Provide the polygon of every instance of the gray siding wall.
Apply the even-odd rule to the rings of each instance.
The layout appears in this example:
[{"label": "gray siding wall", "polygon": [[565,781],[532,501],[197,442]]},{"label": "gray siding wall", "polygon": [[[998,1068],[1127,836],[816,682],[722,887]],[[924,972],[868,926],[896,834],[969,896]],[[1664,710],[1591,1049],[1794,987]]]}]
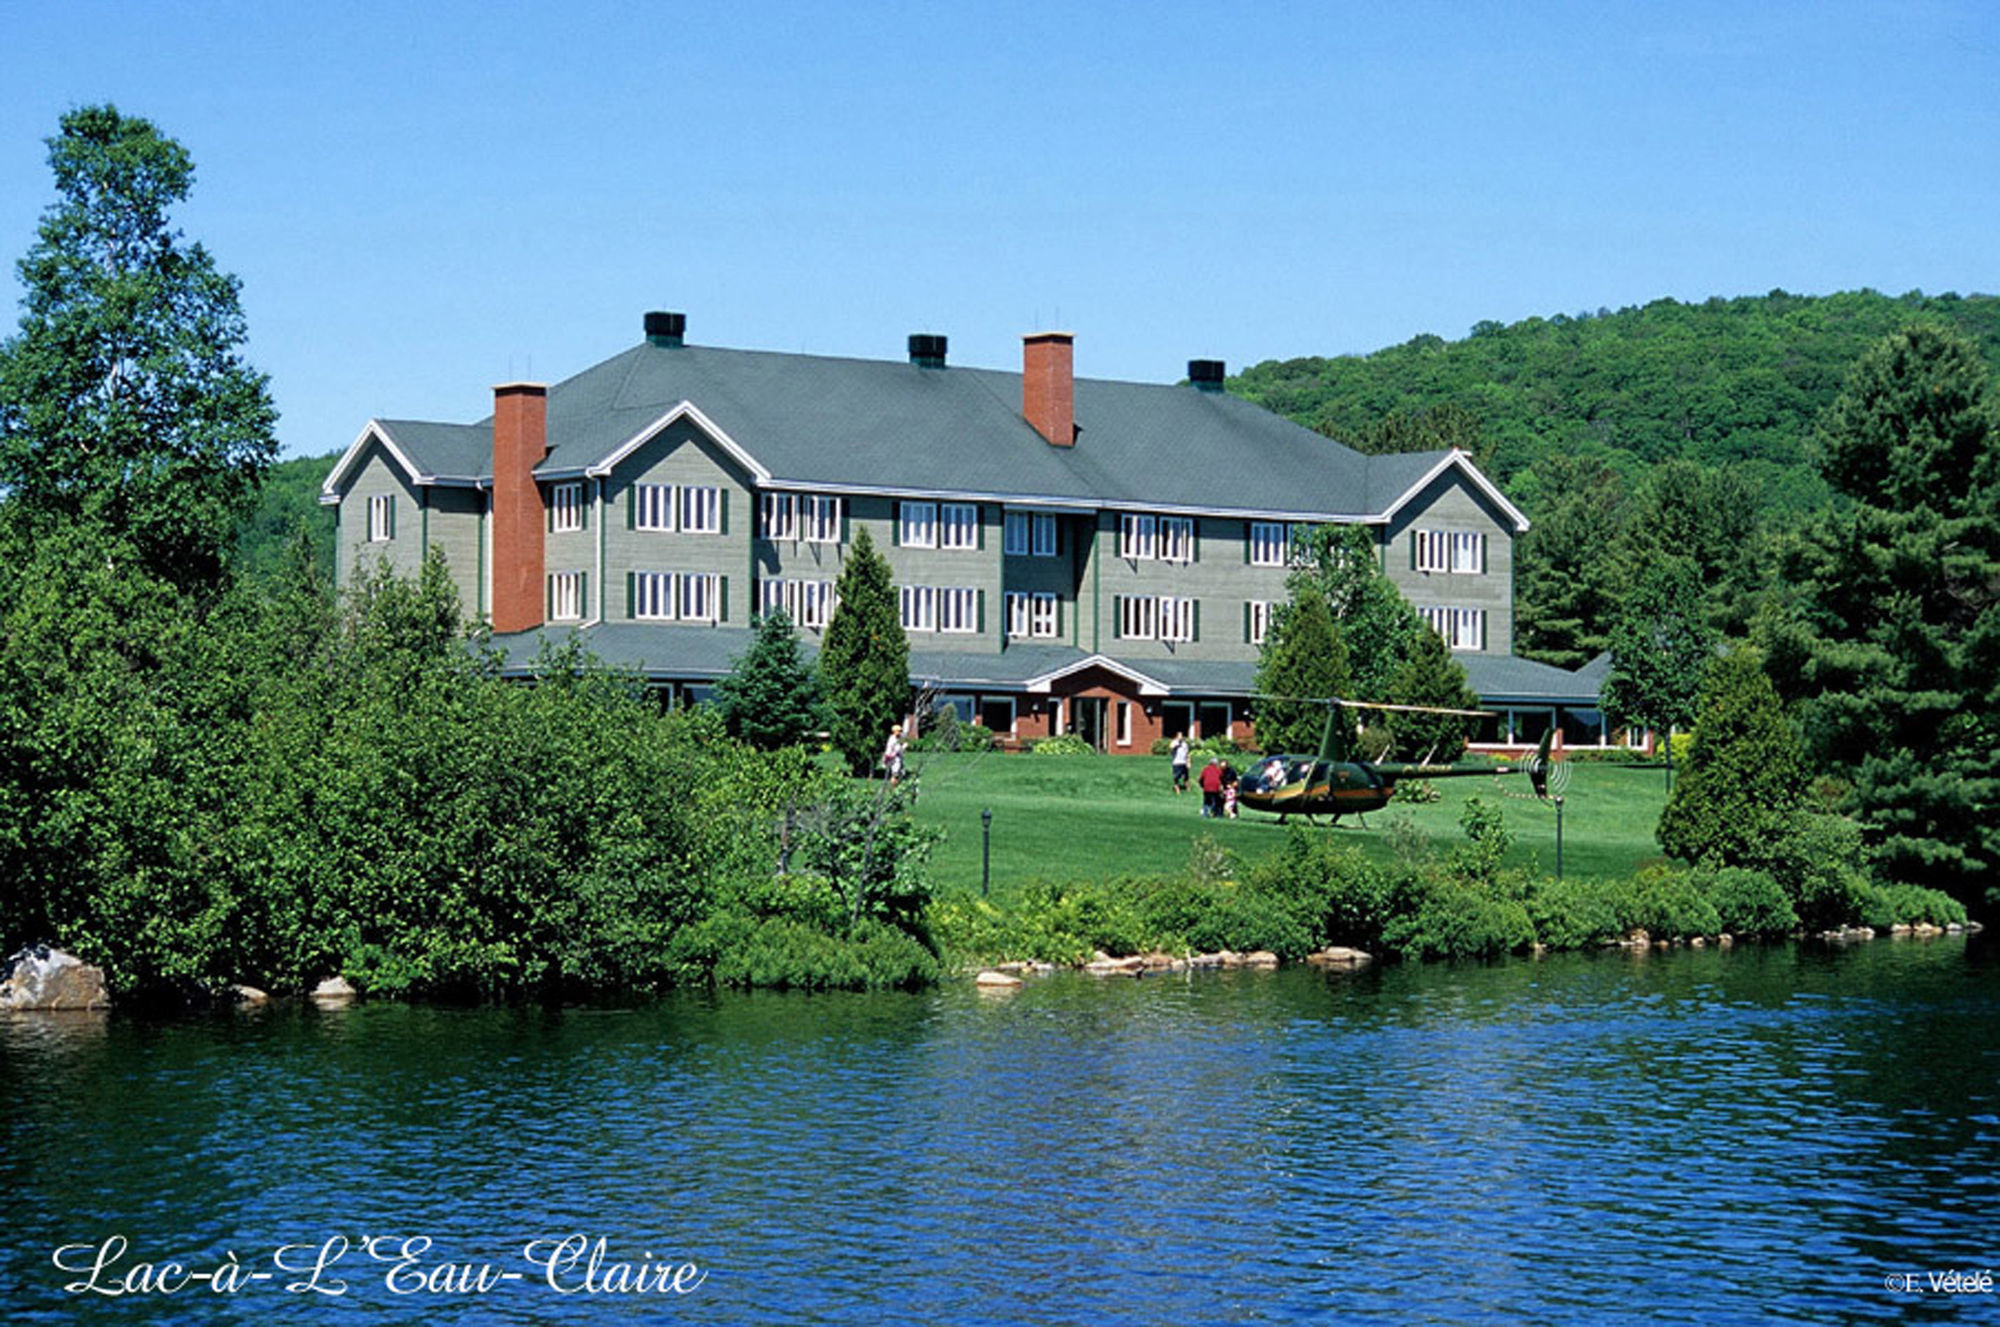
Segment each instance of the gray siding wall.
[{"label": "gray siding wall", "polygon": [[[1178,562],[1120,557],[1123,510],[1102,510],[1095,521],[1095,549],[1086,569],[1095,606],[1095,647],[1099,652],[1138,663],[1148,659],[1255,660],[1259,649],[1245,639],[1245,603],[1254,600],[1281,603],[1286,599],[1284,567],[1252,566],[1249,559],[1248,522],[1239,519],[1195,518],[1194,561]],[[1122,638],[1123,599],[1129,596],[1191,598],[1199,604],[1198,639],[1178,642]]]},{"label": "gray siding wall", "polygon": [[[1485,648],[1480,653],[1510,654],[1513,634],[1513,533],[1511,524],[1463,475],[1451,470],[1432,482],[1386,529],[1384,537],[1384,569],[1391,580],[1411,602],[1421,608],[1429,606],[1478,609],[1486,613]],[[1414,540],[1419,530],[1474,531],[1484,535],[1485,570],[1479,574],[1415,571]]]},{"label": "gray siding wall", "polygon": [[865,524],[876,546],[889,563],[894,585],[974,590],[976,608],[973,632],[908,631],[911,649],[993,654],[1001,648],[1004,640],[1002,507],[995,503],[978,503],[977,539],[974,549],[909,547],[901,544],[900,500],[851,497],[848,505],[856,529]]},{"label": "gray siding wall", "polygon": [[[624,460],[595,494],[589,532],[549,537],[548,569],[590,569],[591,614],[609,621],[628,621],[627,579],[630,572],[711,573],[724,578],[722,614],[728,626],[747,626],[752,616],[752,555],[757,512],[755,499],[746,479],[720,449],[691,424],[682,420],[647,442]],[[632,517],[633,488],[642,483],[721,489],[723,533],[708,534],[638,530]],[[601,551],[602,575],[596,568]]]}]

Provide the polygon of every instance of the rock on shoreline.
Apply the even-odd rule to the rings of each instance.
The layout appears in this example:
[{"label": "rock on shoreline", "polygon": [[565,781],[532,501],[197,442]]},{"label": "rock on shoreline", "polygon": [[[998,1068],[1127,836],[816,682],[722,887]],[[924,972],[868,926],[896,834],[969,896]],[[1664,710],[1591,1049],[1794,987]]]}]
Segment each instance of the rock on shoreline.
[{"label": "rock on shoreline", "polygon": [[95,1010],[110,1008],[110,996],[104,971],[58,949],[37,945],[22,950],[0,963],[0,1010],[27,1011]]}]

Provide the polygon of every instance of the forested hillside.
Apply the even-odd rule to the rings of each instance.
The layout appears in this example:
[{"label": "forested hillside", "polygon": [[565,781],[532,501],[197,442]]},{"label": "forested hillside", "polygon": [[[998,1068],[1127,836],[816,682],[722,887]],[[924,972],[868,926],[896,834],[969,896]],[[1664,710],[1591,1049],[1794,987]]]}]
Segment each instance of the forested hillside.
[{"label": "forested hillside", "polygon": [[1976,346],[1989,365],[2000,364],[2000,297],[1885,295],[1866,290],[1820,297],[1774,293],[1693,305],[1662,299],[1638,308],[1478,325],[1460,342],[1429,335],[1365,356],[1299,359],[1255,365],[1231,382],[1230,390],[1368,452],[1459,446],[1473,453],[1534,523],[1516,549],[1517,653],[1569,668],[1606,649],[1619,605],[1631,597],[1642,571],[1669,557],[1691,564],[1713,627],[1744,635],[1784,534],[1834,502],[1812,452],[1815,427],[1869,349],[1911,323],[1944,324]]},{"label": "forested hillside", "polygon": [[1664,298],[1640,307],[1529,319],[1509,326],[1483,321],[1459,342],[1428,334],[1365,356],[1266,361],[1230,380],[1230,391],[1366,451],[1477,443],[1488,471],[1531,510],[1543,484],[1536,462],[1551,454],[1600,457],[1629,484],[1663,461],[1682,457],[1709,469],[1730,467],[1766,510],[1799,511],[1822,505],[1826,492],[1805,451],[1814,419],[1833,399],[1864,350],[1916,318],[1949,323],[2000,364],[2000,297],[1912,294],[1894,297],[1865,290],[1826,296],[1770,295],[1685,304]]}]

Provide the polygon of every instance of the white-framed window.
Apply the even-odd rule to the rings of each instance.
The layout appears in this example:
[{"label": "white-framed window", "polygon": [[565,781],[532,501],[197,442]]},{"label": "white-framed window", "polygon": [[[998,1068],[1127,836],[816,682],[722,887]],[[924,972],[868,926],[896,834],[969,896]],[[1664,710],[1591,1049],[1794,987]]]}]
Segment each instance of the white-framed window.
[{"label": "white-framed window", "polygon": [[1124,596],[1120,606],[1120,636],[1125,639],[1148,640],[1156,638],[1158,631],[1158,617],[1159,601],[1153,596]]},{"label": "white-framed window", "polygon": [[977,631],[977,589],[963,587],[948,587],[937,590],[938,610],[938,630],[949,633],[972,633]]},{"label": "white-framed window", "polygon": [[1118,701],[1117,706],[1116,731],[1116,741],[1118,746],[1130,746],[1132,741],[1132,702]]},{"label": "white-framed window", "polygon": [[766,613],[782,609],[800,629],[823,630],[830,619],[836,601],[833,582],[821,580],[768,580],[762,582],[762,611]]},{"label": "white-framed window", "polygon": [[1249,644],[1261,646],[1267,637],[1271,626],[1273,604],[1269,601],[1249,601],[1246,605],[1246,639]]},{"label": "white-framed window", "polygon": [[1120,557],[1131,560],[1153,560],[1156,555],[1156,518],[1151,515],[1126,513],[1120,516]]},{"label": "white-framed window", "polygon": [[634,528],[641,531],[670,532],[674,531],[674,486],[667,484],[638,483],[633,486],[632,511]]},{"label": "white-framed window", "polygon": [[691,534],[722,534],[722,490],[712,486],[684,486],[679,489],[678,515],[680,532]]},{"label": "white-framed window", "polygon": [[972,550],[977,548],[979,535],[979,511],[976,504],[946,503],[939,505],[939,523],[938,546],[944,549],[959,550]]},{"label": "white-framed window", "polygon": [[1029,556],[1031,543],[1032,514],[1027,512],[1009,511],[1003,516],[1003,551],[1005,556]]},{"label": "white-framed window", "polygon": [[584,485],[580,482],[567,482],[552,485],[550,491],[551,531],[557,533],[582,531],[585,527],[584,502]]},{"label": "white-framed window", "polygon": [[1454,531],[1450,535],[1452,572],[1460,574],[1481,574],[1485,571],[1484,558],[1484,534],[1476,531]]},{"label": "white-framed window", "polygon": [[1252,565],[1277,567],[1286,565],[1289,559],[1290,543],[1288,527],[1284,522],[1251,522],[1249,528],[1249,558]]},{"label": "white-framed window", "polygon": [[932,548],[937,546],[937,503],[905,501],[899,504],[899,545],[905,547]]},{"label": "white-framed window", "polygon": [[1447,532],[1434,530],[1415,530],[1413,534],[1413,569],[1422,573],[1444,573],[1450,569],[1450,543]]},{"label": "white-framed window", "polygon": [[368,542],[386,542],[394,539],[395,495],[375,495],[368,498]]},{"label": "white-framed window", "polygon": [[799,500],[800,533],[805,542],[837,544],[841,541],[842,514],[842,499],[836,496],[804,495]]},{"label": "white-framed window", "polygon": [[1041,638],[1056,638],[1060,634],[1059,597],[1053,593],[1035,593],[1032,598],[1032,618],[1031,635]]},{"label": "white-framed window", "polygon": [[1159,601],[1158,619],[1159,623],[1159,640],[1172,642],[1188,642],[1195,638],[1198,609],[1196,600],[1183,597],[1162,597]]},{"label": "white-framed window", "polygon": [[1027,592],[1011,591],[1005,594],[1004,599],[1006,634],[1011,639],[1026,639],[1031,633],[1031,617],[1030,596]]},{"label": "white-framed window", "polygon": [[666,572],[634,572],[633,577],[633,616],[643,620],[673,620],[676,616],[676,575]]},{"label": "white-framed window", "polygon": [[1158,524],[1158,558],[1163,561],[1181,563],[1193,562],[1195,555],[1195,523],[1192,517],[1160,517]]},{"label": "white-framed window", "polygon": [[713,622],[720,618],[719,576],[714,573],[682,573],[679,577],[679,618],[684,621]]},{"label": "white-framed window", "polygon": [[579,620],[583,617],[584,595],[584,574],[581,570],[552,573],[549,579],[549,616],[552,621],[568,621]]},{"label": "white-framed window", "polygon": [[934,587],[922,586],[901,586],[899,592],[901,625],[905,631],[933,632],[937,629],[936,610],[936,591]]},{"label": "white-framed window", "polygon": [[1482,650],[1485,644],[1485,611],[1480,609],[1436,606],[1427,606],[1419,609],[1425,620],[1442,638],[1450,649],[1462,651]]},{"label": "white-framed window", "polygon": [[1033,555],[1037,557],[1055,557],[1057,553],[1057,516],[1051,513],[1035,513],[1033,520]]},{"label": "white-framed window", "polygon": [[791,493],[764,493],[761,498],[762,532],[764,538],[771,540],[795,540],[799,538],[799,498]]}]

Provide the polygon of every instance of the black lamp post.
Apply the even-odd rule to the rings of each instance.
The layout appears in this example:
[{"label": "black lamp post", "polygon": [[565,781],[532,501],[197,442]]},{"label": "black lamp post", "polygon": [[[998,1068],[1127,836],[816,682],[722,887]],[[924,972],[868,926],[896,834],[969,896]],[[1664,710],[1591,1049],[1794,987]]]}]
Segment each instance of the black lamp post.
[{"label": "black lamp post", "polygon": [[982,809],[981,816],[983,833],[982,846],[982,897],[987,897],[990,887],[990,842],[993,813],[990,809]]}]

